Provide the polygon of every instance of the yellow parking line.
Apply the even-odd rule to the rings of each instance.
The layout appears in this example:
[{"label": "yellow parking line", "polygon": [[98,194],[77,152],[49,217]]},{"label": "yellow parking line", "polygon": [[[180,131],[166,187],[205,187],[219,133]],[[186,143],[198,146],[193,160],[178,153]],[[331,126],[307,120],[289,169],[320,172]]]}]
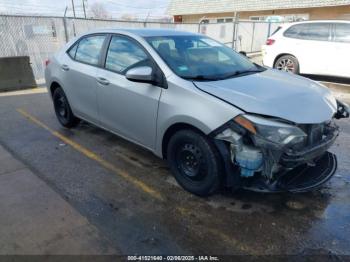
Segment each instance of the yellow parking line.
[{"label": "yellow parking line", "polygon": [[16,109],[19,113],[32,122],[44,129],[48,131],[53,135],[72,147],[76,150],[84,155],[89,158],[99,163],[99,164],[107,169],[112,171],[134,185],[146,193],[159,200],[164,201],[163,196],[157,191],[153,189],[147,185],[143,182],[133,177],[123,170],[110,163],[88,149],[56,131],[55,131],[27,112],[22,109]]},{"label": "yellow parking line", "polygon": [[4,92],[0,93],[0,97],[15,96],[23,95],[38,94],[47,93],[47,89],[45,88],[32,88],[34,89],[29,89],[16,91],[12,91]]}]

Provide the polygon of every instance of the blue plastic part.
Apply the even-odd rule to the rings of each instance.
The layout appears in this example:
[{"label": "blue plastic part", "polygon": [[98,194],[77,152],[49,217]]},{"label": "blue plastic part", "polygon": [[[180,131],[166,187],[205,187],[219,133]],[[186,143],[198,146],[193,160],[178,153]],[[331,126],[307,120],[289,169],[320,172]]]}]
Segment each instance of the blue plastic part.
[{"label": "blue plastic part", "polygon": [[254,158],[250,159],[245,157],[240,157],[239,155],[235,157],[237,162],[241,168],[241,176],[244,177],[252,177],[257,170],[262,166],[263,162],[263,160],[262,155],[257,156]]},{"label": "blue plastic part", "polygon": [[250,177],[254,176],[255,170],[245,169],[247,168],[241,168],[241,176],[244,177]]}]

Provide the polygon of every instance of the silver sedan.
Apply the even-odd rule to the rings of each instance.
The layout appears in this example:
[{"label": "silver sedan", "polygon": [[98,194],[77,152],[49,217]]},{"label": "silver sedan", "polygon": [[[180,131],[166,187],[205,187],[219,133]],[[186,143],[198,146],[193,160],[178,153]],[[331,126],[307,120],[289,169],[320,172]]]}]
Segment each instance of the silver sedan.
[{"label": "silver sedan", "polygon": [[243,188],[259,191],[277,192],[282,191],[301,192],[317,188],[328,180],[335,173],[337,164],[335,155],[326,151],[335,140],[339,132],[334,120],[350,116],[348,106],[335,99],[327,88],[313,81],[283,72],[267,69],[251,62],[247,58],[215,40],[199,34],[169,30],[134,29],[130,30],[102,30],[89,33],[72,40],[47,62],[45,75],[48,88],[58,120],[65,128],[73,128],[81,119],[114,133],[151,151],[158,156],[167,160],[170,168],[179,184],[192,193],[203,196],[211,194],[224,186],[234,189]]}]

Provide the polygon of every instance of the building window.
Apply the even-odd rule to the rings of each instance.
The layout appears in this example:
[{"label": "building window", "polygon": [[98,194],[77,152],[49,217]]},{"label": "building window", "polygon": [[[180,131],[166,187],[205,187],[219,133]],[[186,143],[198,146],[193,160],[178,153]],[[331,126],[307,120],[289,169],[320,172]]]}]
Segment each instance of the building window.
[{"label": "building window", "polygon": [[266,20],[265,17],[261,16],[252,16],[251,15],[250,20],[257,21],[265,21]]},{"label": "building window", "polygon": [[249,19],[255,21],[277,22],[292,22],[309,20],[309,14],[290,14],[286,15],[274,15],[256,16],[250,16]]},{"label": "building window", "polygon": [[216,21],[218,23],[226,23],[233,22],[233,18],[217,18]]}]

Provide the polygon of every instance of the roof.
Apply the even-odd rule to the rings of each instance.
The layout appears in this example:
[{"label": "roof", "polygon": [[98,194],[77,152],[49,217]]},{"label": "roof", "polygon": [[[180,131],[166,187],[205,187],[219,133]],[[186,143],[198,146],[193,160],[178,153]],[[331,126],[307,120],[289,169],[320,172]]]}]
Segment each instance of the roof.
[{"label": "roof", "polygon": [[271,10],[282,9],[305,8],[335,6],[350,5],[350,0],[172,0],[168,8],[168,13],[171,15],[200,14],[216,13],[235,12],[250,11]]},{"label": "roof", "polygon": [[146,37],[167,36],[173,36],[180,35],[178,36],[189,35],[194,35],[195,33],[171,29],[152,29],[142,28],[138,29],[132,28],[128,29],[112,28],[107,28],[105,29],[97,29],[89,32],[86,34],[97,33],[128,33],[140,36],[141,37]]}]

